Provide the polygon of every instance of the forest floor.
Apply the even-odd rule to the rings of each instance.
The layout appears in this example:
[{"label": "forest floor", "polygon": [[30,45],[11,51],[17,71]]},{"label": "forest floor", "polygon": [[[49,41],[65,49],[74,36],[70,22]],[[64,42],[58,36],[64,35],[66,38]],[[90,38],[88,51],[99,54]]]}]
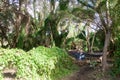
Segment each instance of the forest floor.
[{"label": "forest floor", "polygon": [[[114,78],[108,73],[110,73],[110,69],[104,74],[103,75],[101,68],[101,64],[100,66],[101,63],[96,64],[98,65],[93,65],[92,63],[92,67],[90,64],[83,63],[85,62],[82,63],[78,61],[79,62],[75,62],[75,65],[76,63],[79,67],[78,71],[76,71],[65,77],[59,80],[120,80],[120,78]],[[17,71],[13,70],[5,70],[4,73],[4,80],[14,80],[15,76],[16,76],[15,73]]]},{"label": "forest floor", "polygon": [[89,64],[84,65],[86,64],[82,65],[80,65],[80,69],[79,70],[75,72],[70,75],[66,76],[67,77],[60,79],[63,80],[120,80],[120,78],[113,78],[110,74],[110,69],[108,70],[107,71],[104,75],[102,72],[100,62],[99,65],[92,67],[94,66],[90,66]]}]

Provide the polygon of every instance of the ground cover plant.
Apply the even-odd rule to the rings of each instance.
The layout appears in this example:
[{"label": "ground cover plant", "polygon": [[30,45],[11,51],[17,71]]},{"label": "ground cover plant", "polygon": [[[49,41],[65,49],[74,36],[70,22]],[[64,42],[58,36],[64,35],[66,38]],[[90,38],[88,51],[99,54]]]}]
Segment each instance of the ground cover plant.
[{"label": "ground cover plant", "polygon": [[1,48],[0,51],[0,71],[1,75],[0,76],[1,80],[3,79],[2,71],[6,69],[15,69],[16,71],[16,77],[14,77],[18,80],[20,79],[25,80],[56,80],[66,75],[71,73],[72,72],[78,68],[72,63],[72,62],[70,58],[69,58],[67,53],[61,49],[57,48],[58,47],[48,48],[44,47],[40,46],[41,47],[34,48],[31,50],[27,52],[24,51],[19,49],[5,49]]}]

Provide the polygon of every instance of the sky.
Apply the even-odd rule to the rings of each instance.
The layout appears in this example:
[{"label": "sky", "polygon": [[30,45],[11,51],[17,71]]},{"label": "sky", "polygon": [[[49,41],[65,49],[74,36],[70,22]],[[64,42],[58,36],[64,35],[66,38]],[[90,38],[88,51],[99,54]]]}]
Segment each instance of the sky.
[{"label": "sky", "polygon": [[13,4],[19,5],[19,0],[9,0],[9,3],[11,4],[15,3]]}]

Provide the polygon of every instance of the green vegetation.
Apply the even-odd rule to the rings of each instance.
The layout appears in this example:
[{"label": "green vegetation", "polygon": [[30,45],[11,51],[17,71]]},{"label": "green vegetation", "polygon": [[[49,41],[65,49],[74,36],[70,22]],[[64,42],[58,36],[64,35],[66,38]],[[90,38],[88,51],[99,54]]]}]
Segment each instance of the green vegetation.
[{"label": "green vegetation", "polygon": [[120,32],[118,35],[117,33],[116,41],[117,45],[116,43],[116,49],[114,53],[114,61],[115,59],[114,64],[112,71],[112,75],[117,76],[119,76],[120,74],[120,44],[119,46],[120,42]]},{"label": "green vegetation", "polygon": [[[40,46],[41,47],[34,48],[31,50],[27,52],[22,51],[24,50],[16,49],[0,49],[0,54],[1,52],[0,59],[0,71],[1,71],[8,68],[9,69],[17,69],[16,77],[17,79],[21,78],[19,79],[32,80],[30,79],[35,80],[39,80],[37,79],[44,80],[55,80],[59,78],[69,74],[78,68],[74,65],[73,64],[71,60],[68,56],[66,52],[61,49],[57,48],[58,47],[51,48],[47,48]],[[0,77],[1,78],[2,78],[1,74]]]},{"label": "green vegetation", "polygon": [[[102,51],[103,53],[102,59],[101,64],[102,62],[102,69],[104,73],[107,69],[107,61],[109,54],[106,53],[110,52],[111,59],[114,59],[113,74],[116,75],[120,74],[120,61],[119,57],[120,53],[120,45],[119,47],[120,41],[120,5],[120,0],[0,0],[0,47],[3,49],[0,49],[0,70],[7,67],[10,68],[17,68],[17,76],[18,78],[25,77],[23,78],[28,77],[26,78],[33,76],[42,77],[48,79],[55,79],[56,76],[59,77],[65,73],[67,74],[72,68],[70,68],[72,64],[68,57],[67,58],[67,54],[63,51],[57,48],[55,48],[55,46],[66,50],[78,48],[76,49],[82,49],[86,52],[90,53],[94,53],[94,51]],[[37,46],[42,46],[51,47],[49,48],[39,47]],[[90,63],[94,65],[97,63]],[[32,49],[36,47],[37,47],[39,48]],[[11,48],[12,49],[7,49],[7,48]],[[13,49],[13,48],[17,48],[18,49]],[[28,51],[29,52],[24,52],[24,51]],[[21,49],[23,50],[18,50]],[[60,71],[59,69],[60,66]]]},{"label": "green vegetation", "polygon": [[112,74],[115,78],[115,76],[119,76],[120,72],[120,51],[116,51],[114,54],[114,58],[115,62],[114,60],[114,65],[112,69]]}]

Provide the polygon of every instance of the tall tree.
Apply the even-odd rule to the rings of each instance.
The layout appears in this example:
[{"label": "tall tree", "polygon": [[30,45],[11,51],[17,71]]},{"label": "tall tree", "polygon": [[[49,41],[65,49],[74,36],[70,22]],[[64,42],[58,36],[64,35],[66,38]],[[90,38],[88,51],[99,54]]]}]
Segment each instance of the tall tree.
[{"label": "tall tree", "polygon": [[110,0],[103,0],[99,1],[101,0],[95,1],[91,0],[87,1],[78,0],[78,2],[79,2],[83,5],[93,10],[97,13],[100,20],[102,30],[104,31],[105,39],[103,51],[103,55],[102,60],[103,71],[105,71],[107,68],[107,53],[110,42],[111,35],[111,33],[112,35],[111,30],[113,26],[113,22],[111,18],[110,9],[110,5],[113,3],[110,3]]}]

